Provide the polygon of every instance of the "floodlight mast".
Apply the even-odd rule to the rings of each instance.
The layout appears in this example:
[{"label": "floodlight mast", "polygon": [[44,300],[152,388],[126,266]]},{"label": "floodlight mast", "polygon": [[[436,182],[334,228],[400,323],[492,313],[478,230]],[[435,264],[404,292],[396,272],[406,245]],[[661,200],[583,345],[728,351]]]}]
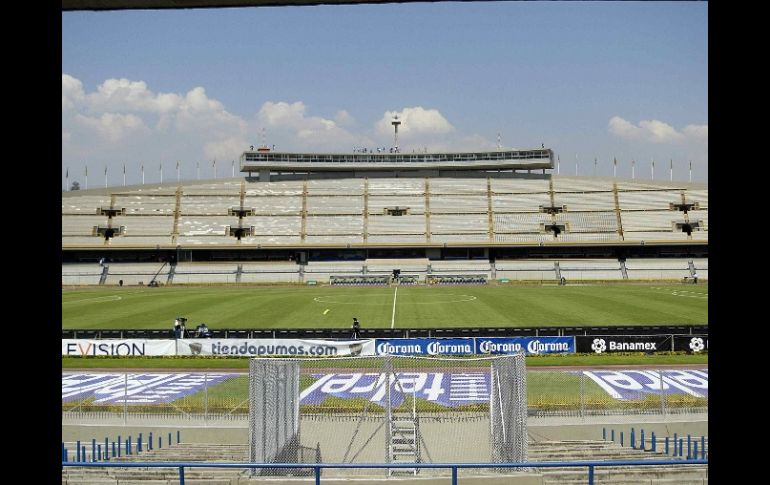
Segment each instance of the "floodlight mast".
[{"label": "floodlight mast", "polygon": [[394,129],[394,147],[397,153],[399,151],[398,136],[398,127],[401,123],[402,122],[398,120],[398,115],[395,115],[392,122],[390,123],[393,125]]}]

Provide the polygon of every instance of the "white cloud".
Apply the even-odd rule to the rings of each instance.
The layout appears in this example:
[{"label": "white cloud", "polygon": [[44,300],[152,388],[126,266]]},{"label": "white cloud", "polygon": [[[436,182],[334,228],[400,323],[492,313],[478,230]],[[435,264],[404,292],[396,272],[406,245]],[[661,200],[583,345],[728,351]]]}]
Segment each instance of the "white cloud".
[{"label": "white cloud", "polygon": [[103,138],[110,142],[115,142],[119,141],[133,133],[148,131],[147,128],[139,117],[133,114],[104,113],[99,118],[76,114],[75,119],[78,123],[95,131]]},{"label": "white cloud", "polygon": [[654,143],[668,143],[680,141],[684,139],[684,135],[678,132],[675,128],[668,124],[658,120],[652,120],[648,121],[644,120],[639,123],[640,126],[648,136],[649,140]]},{"label": "white cloud", "polygon": [[242,138],[232,137],[220,140],[209,142],[204,145],[204,152],[207,160],[212,159],[223,161],[228,161],[235,160],[237,165],[240,156],[248,147],[248,143]]},{"label": "white cloud", "polygon": [[76,104],[80,104],[85,97],[82,82],[75,78],[66,74],[62,74],[62,111],[74,108]]},{"label": "white cloud", "polygon": [[[344,128],[340,127],[336,121],[317,116],[306,116],[306,106],[300,101],[291,103],[283,102],[272,102],[268,101],[263,104],[257,115],[257,119],[267,131],[271,140],[279,140],[285,142],[289,142],[297,148],[324,149],[332,148],[338,150],[356,143],[361,139]],[[348,112],[337,112],[337,118],[342,113]],[[341,116],[345,119],[345,115]]]},{"label": "white cloud", "polygon": [[378,134],[383,135],[391,135],[394,131],[392,121],[396,114],[401,122],[399,128],[399,137],[403,136],[408,139],[415,135],[439,135],[453,132],[454,128],[437,109],[425,109],[420,106],[403,108],[400,112],[394,111],[386,111],[381,119],[376,123],[375,128]]},{"label": "white cloud", "polygon": [[339,110],[335,115],[334,120],[338,125],[343,126],[350,126],[355,124],[355,120],[349,112],[345,110]]},{"label": "white cloud", "polygon": [[618,116],[614,116],[609,120],[608,127],[609,132],[623,139],[658,144],[707,141],[708,131],[708,125],[687,125],[682,132],[678,131],[672,126],[660,120],[643,120],[639,122],[638,126]]},{"label": "white cloud", "polygon": [[683,130],[684,134],[689,137],[707,142],[708,142],[708,125],[687,125]]}]

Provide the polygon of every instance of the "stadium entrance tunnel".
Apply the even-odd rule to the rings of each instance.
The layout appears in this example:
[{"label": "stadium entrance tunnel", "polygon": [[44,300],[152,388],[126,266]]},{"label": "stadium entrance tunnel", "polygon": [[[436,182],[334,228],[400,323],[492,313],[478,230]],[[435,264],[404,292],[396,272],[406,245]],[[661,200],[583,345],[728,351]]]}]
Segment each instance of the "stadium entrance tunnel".
[{"label": "stadium entrance tunnel", "polygon": [[559,234],[567,232],[567,228],[566,224],[562,223],[555,224],[543,224],[543,232],[551,232],[555,235],[553,236],[558,238]]},{"label": "stadium entrance tunnel", "polygon": [[244,237],[250,236],[250,235],[254,234],[254,227],[229,227],[228,225],[227,231],[227,235],[237,238],[240,241]]},{"label": "stadium entrance tunnel", "polygon": [[114,237],[120,236],[125,234],[125,226],[114,227],[110,226],[93,226],[92,235],[95,236],[102,236],[106,241]]},{"label": "stadium entrance tunnel", "polygon": [[689,236],[691,236],[693,231],[696,231],[701,229],[700,225],[700,221],[691,221],[689,222],[679,222],[675,223],[675,232],[681,232],[685,233]]}]

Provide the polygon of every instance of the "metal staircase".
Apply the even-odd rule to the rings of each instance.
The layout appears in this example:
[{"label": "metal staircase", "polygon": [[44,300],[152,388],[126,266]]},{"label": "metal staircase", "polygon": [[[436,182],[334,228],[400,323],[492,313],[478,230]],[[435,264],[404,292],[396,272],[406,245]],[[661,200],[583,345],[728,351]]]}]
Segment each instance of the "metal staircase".
[{"label": "metal staircase", "polygon": [[[411,412],[404,412],[396,413],[389,411],[389,440],[388,453],[389,463],[399,464],[412,463],[421,463],[419,421],[416,411],[416,400],[413,394]],[[405,475],[417,475],[419,472],[419,468],[388,468],[388,476]],[[396,377],[396,383],[400,388],[400,384]]]},{"label": "metal staircase", "polygon": [[[391,437],[389,450],[390,456],[390,463],[398,464],[405,463],[420,463],[419,430],[419,423],[415,414],[394,414],[391,419],[390,424]],[[402,475],[418,475],[419,468],[394,468],[389,470],[389,476]]]}]

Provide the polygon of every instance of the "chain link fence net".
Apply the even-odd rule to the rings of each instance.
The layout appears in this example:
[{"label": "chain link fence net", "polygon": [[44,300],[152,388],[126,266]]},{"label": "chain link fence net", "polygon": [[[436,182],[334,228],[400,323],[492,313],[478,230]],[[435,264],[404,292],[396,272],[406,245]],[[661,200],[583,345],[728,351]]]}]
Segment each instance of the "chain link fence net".
[{"label": "chain link fence net", "polygon": [[[250,392],[252,403],[250,419],[251,457],[257,461],[272,462],[375,463],[413,464],[420,463],[525,461],[527,455],[526,374],[523,354],[475,359],[459,358],[428,358],[397,356],[365,357],[306,360],[282,359],[253,359],[250,371]],[[371,475],[386,474],[390,476],[445,475],[450,471],[406,467],[383,470],[360,469],[324,470],[327,475]],[[275,469],[258,472],[264,475],[281,475],[289,472]],[[298,389],[298,396],[293,396],[290,389]],[[299,420],[294,422],[297,403]],[[509,469],[499,469],[503,473],[511,473]]]}]

